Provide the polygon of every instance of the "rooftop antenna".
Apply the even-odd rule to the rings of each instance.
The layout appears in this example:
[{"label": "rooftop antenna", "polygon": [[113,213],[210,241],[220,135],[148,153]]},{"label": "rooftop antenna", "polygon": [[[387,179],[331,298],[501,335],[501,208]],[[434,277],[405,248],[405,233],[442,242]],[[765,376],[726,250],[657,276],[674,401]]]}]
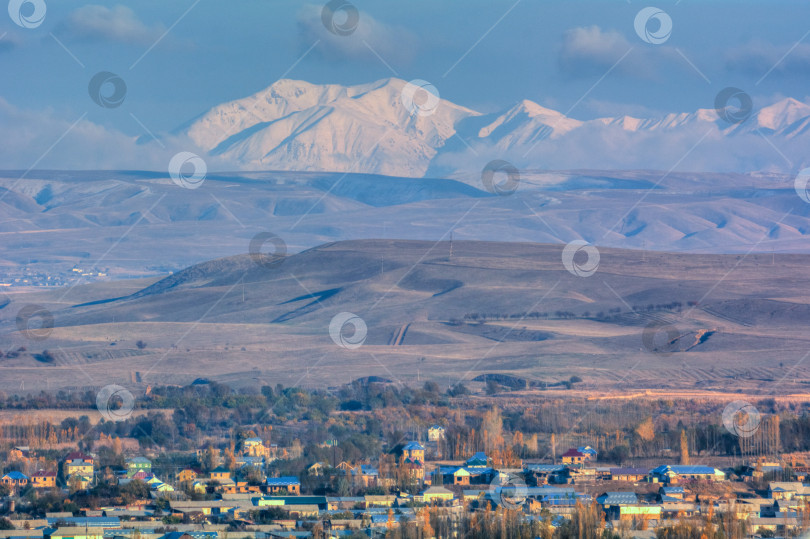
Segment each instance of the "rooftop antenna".
[{"label": "rooftop antenna", "polygon": [[453,242],[454,232],[455,231],[451,230],[450,235],[450,245],[449,258],[452,258],[453,254]]}]

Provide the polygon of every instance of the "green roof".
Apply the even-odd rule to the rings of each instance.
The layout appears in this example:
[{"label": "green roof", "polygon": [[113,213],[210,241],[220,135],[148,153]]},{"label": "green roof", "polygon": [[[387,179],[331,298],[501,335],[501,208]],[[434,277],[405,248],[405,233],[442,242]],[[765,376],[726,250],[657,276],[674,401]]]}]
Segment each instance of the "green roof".
[{"label": "green roof", "polygon": [[327,505],[327,500],[325,496],[266,496],[253,498],[252,501],[256,506],[269,505],[278,505],[278,501],[283,505]]}]

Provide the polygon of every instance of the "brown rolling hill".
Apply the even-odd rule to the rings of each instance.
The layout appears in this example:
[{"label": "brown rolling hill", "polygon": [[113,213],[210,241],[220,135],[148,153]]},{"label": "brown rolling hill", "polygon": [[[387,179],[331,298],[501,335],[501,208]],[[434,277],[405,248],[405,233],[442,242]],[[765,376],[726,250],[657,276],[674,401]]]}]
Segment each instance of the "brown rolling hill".
[{"label": "brown rolling hill", "polygon": [[[719,255],[658,253],[600,248],[600,266],[591,277],[576,277],[563,266],[561,245],[514,243],[369,240],[328,243],[266,266],[245,254],[201,263],[156,281],[99,283],[58,290],[8,293],[11,302],[0,310],[3,357],[0,361],[0,386],[6,391],[99,386],[115,382],[125,385],[186,384],[200,377],[245,386],[265,383],[329,387],[367,375],[412,385],[431,378],[446,386],[460,382],[475,386],[490,376],[507,388],[563,389],[572,375],[582,379],[573,388],[596,396],[637,389],[688,390],[782,394],[805,391],[810,380],[810,336],[805,329],[810,318],[809,255]],[[55,329],[45,340],[28,340],[17,328],[17,313],[27,304],[40,304],[53,314]],[[368,334],[359,348],[340,347],[330,336],[330,321],[341,313],[352,313],[364,321]],[[348,325],[343,335],[351,342],[353,332]]]}]

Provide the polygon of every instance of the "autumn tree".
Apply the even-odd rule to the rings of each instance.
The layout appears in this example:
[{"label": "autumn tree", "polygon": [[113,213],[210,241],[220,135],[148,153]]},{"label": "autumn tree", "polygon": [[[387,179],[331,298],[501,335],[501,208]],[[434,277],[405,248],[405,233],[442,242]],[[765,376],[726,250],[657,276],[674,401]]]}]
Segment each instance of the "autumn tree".
[{"label": "autumn tree", "polygon": [[636,432],[642,440],[647,441],[652,441],[655,437],[655,431],[653,422],[652,417],[648,417],[637,426]]},{"label": "autumn tree", "polygon": [[484,451],[488,451],[501,448],[504,444],[503,431],[503,419],[499,408],[493,407],[494,408],[484,413],[481,428],[485,441]]},{"label": "autumn tree", "polygon": [[680,439],[680,463],[683,465],[690,465],[690,460],[688,446],[688,441],[687,436],[684,429],[682,429]]}]

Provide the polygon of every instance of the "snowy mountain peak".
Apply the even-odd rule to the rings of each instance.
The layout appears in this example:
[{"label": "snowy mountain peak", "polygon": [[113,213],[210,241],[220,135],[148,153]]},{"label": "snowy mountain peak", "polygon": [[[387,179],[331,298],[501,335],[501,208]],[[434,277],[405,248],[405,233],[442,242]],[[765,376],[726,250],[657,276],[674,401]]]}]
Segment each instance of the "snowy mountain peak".
[{"label": "snowy mountain peak", "polygon": [[560,117],[565,116],[558,111],[544,107],[530,100],[524,99],[510,110],[514,113],[522,112],[531,117],[545,116]]},{"label": "snowy mountain peak", "polygon": [[254,95],[217,106],[196,120],[188,130],[189,137],[204,150],[250,169],[315,170],[370,172],[395,175],[422,176],[444,141],[455,134],[455,125],[461,120],[479,113],[442,99],[431,99],[424,89],[400,79],[390,78],[356,86],[320,85],[294,80],[281,80]]},{"label": "snowy mountain peak", "polygon": [[497,137],[498,139],[509,138],[500,144],[500,146],[520,144],[530,141],[564,134],[580,126],[582,122],[572,119],[557,111],[549,109],[529,100],[523,100],[516,105],[479,130],[478,135],[481,138]]},{"label": "snowy mountain peak", "polygon": [[769,106],[764,107],[756,113],[757,126],[775,131],[785,128],[797,121],[803,118],[810,116],[810,106],[802,102],[792,98],[786,98],[775,103]]},{"label": "snowy mountain peak", "polygon": [[[449,163],[470,163],[469,155],[453,156],[475,147],[486,151],[471,150],[474,155],[492,154],[507,159],[515,159],[516,166],[537,166],[521,160],[543,140],[586,140],[588,144],[603,145],[597,141],[625,137],[628,150],[653,132],[665,146],[673,135],[678,140],[679,134],[716,129],[718,138],[750,134],[779,137],[800,142],[810,135],[810,105],[791,98],[784,99],[753,113],[746,121],[731,126],[720,120],[714,109],[670,113],[655,117],[616,116],[583,121],[525,99],[503,112],[485,115],[429,93],[437,91],[423,82],[416,84],[395,77],[359,85],[315,84],[304,81],[283,79],[250,96],[216,106],[195,120],[185,133],[204,151],[240,168],[272,170],[306,170],[340,172],[362,172],[400,176],[422,176],[427,173],[452,173]],[[576,152],[583,148],[582,143],[574,143]]]}]

